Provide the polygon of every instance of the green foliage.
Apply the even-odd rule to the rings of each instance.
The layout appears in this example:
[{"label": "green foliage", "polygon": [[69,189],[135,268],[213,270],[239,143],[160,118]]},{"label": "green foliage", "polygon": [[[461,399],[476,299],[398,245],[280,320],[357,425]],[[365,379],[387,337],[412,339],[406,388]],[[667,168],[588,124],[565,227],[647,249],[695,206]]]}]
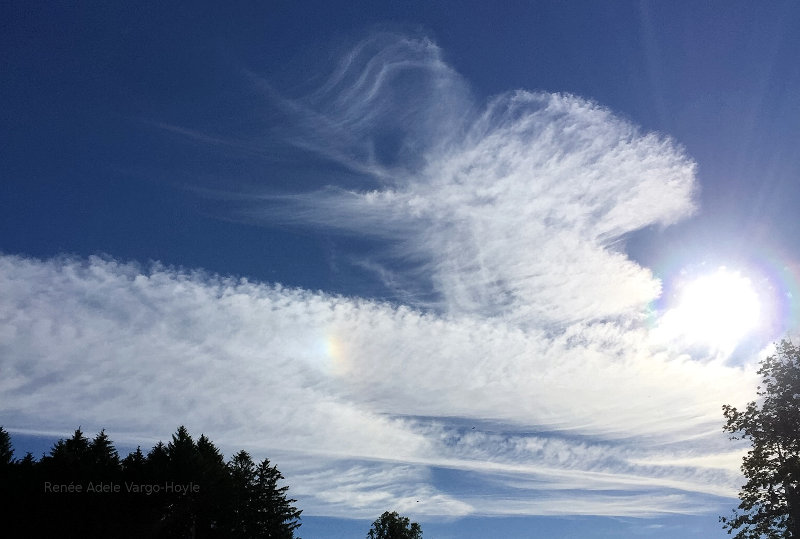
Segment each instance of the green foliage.
[{"label": "green foliage", "polygon": [[735,539],[800,539],[800,349],[787,341],[782,341],[778,346],[775,354],[762,361],[758,373],[763,378],[757,392],[758,400],[748,403],[742,411],[728,405],[722,407],[727,422],[723,428],[735,440],[749,440],[753,446],[744,457],[741,469],[747,480],[739,495],[741,503],[731,517],[720,517],[723,526],[730,533],[736,532]]},{"label": "green foliage", "polygon": [[386,511],[378,519],[374,521],[371,528],[367,534],[367,539],[422,539],[422,531],[419,524],[410,522],[409,518],[400,516],[397,512],[390,512]]},{"label": "green foliage", "polygon": [[185,427],[180,426],[168,444],[158,442],[145,456],[140,447],[122,459],[104,430],[89,441],[79,427],[71,438],[59,440],[39,463],[29,452],[23,460],[11,461],[12,449],[7,432],[0,427],[0,456],[7,455],[0,490],[4,498],[12,500],[7,521],[10,536],[77,536],[193,538],[232,537],[293,539],[301,511],[291,505],[297,501],[286,497],[288,487],[278,485],[284,476],[266,459],[256,466],[247,452],[238,452],[228,465],[218,448],[204,434],[194,441]]}]

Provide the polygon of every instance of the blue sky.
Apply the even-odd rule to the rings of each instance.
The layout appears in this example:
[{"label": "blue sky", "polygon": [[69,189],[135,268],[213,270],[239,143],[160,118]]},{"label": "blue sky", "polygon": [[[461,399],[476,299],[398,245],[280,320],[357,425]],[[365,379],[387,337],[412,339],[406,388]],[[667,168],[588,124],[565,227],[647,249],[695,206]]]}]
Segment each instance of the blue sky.
[{"label": "blue sky", "polygon": [[40,452],[79,425],[89,434],[104,428],[119,447],[150,446],[183,425],[216,441],[228,454],[243,447],[278,464],[305,514],[301,535],[307,538],[357,537],[384,510],[396,510],[422,523],[426,537],[614,537],[693,538],[724,537],[716,518],[736,505],[741,450],[722,434],[721,404],[741,405],[755,395],[756,363],[775,340],[797,333],[800,112],[800,10],[795,3],[517,2],[275,2],[167,6],[156,4],[55,6],[6,1],[0,9],[0,157],[0,423],[12,433],[18,451]]}]

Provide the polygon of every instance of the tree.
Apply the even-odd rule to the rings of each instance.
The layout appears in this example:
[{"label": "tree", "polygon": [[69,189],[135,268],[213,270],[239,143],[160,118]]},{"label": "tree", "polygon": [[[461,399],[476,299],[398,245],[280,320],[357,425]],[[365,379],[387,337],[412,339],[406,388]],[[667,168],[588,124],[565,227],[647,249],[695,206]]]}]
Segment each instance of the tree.
[{"label": "tree", "polygon": [[52,468],[62,473],[68,473],[73,477],[79,477],[85,474],[91,468],[92,460],[90,449],[90,442],[84,435],[79,426],[70,439],[61,439],[51,448],[50,455],[43,460]]},{"label": "tree", "polygon": [[14,496],[14,489],[11,484],[14,477],[14,469],[19,467],[13,457],[14,452],[9,433],[0,425],[0,494],[3,494],[3,499],[9,499],[9,497]]},{"label": "tree", "polygon": [[367,534],[367,539],[422,539],[422,531],[420,525],[414,522],[410,522],[408,517],[402,517],[396,512],[390,512],[386,511],[378,519],[374,521],[371,528]]},{"label": "tree", "polygon": [[0,466],[10,466],[14,462],[13,457],[14,451],[11,444],[9,433],[0,425]]},{"label": "tree", "polygon": [[254,462],[247,451],[241,450],[233,456],[227,466],[231,480],[231,491],[229,497],[231,504],[231,510],[228,516],[229,520],[227,524],[231,537],[247,537],[253,534],[254,510],[250,502],[256,475]]},{"label": "tree", "polygon": [[145,468],[147,475],[147,479],[155,483],[162,483],[168,479],[169,459],[166,445],[160,441],[154,445],[148,453],[145,462]]},{"label": "tree", "polygon": [[100,473],[104,475],[118,471],[120,468],[120,463],[119,454],[103,428],[89,444],[89,449],[95,473]]},{"label": "tree", "polygon": [[126,479],[133,481],[141,481],[145,464],[145,456],[141,450],[141,446],[137,446],[136,451],[132,452],[124,458],[121,462],[122,469],[125,475]]},{"label": "tree", "polygon": [[294,530],[300,526],[299,518],[302,511],[295,508],[292,504],[297,501],[293,499],[287,499],[286,493],[288,486],[279,487],[277,483],[285,478],[274,465],[270,466],[269,459],[265,459],[256,467],[254,497],[253,501],[256,509],[256,524],[260,532],[256,537],[262,537],[290,539],[294,536]]},{"label": "tree", "polygon": [[758,373],[763,378],[757,390],[758,401],[749,402],[742,411],[728,405],[722,407],[727,422],[723,428],[733,440],[743,439],[751,441],[752,447],[744,457],[741,469],[747,480],[739,493],[740,505],[730,518],[720,517],[723,527],[731,533],[737,530],[735,539],[800,539],[800,348],[785,340],[777,346],[776,353],[762,361]]},{"label": "tree", "polygon": [[166,448],[169,459],[169,467],[172,475],[171,479],[183,482],[187,482],[193,479],[192,475],[195,470],[197,447],[185,426],[180,426],[172,437]]},{"label": "tree", "polygon": [[229,509],[230,478],[222,453],[205,435],[201,434],[196,443],[195,468],[194,479],[200,487],[196,500],[197,525],[199,529],[218,530],[225,518],[225,514]]},{"label": "tree", "polygon": [[297,501],[286,497],[287,486],[278,487],[278,482],[284,478],[275,465],[271,466],[268,459],[264,459],[260,464],[256,465],[249,454],[243,450],[234,455],[228,465],[232,486],[231,498],[235,503],[230,522],[230,536],[234,537],[290,539],[294,537],[294,532],[300,525],[299,518],[302,511],[291,505]]},{"label": "tree", "polygon": [[168,444],[159,442],[145,455],[140,447],[122,459],[104,430],[89,441],[79,427],[71,438],[59,440],[39,463],[28,453],[22,460],[13,460],[13,449],[6,431],[0,427],[0,493],[5,501],[4,536],[46,537],[59,535],[96,537],[211,538],[248,538],[293,539],[301,511],[291,505],[296,502],[286,496],[287,486],[278,486],[283,476],[267,459],[257,465],[246,451],[240,451],[227,465],[220,451],[204,434],[194,441],[185,427],[179,427]]}]

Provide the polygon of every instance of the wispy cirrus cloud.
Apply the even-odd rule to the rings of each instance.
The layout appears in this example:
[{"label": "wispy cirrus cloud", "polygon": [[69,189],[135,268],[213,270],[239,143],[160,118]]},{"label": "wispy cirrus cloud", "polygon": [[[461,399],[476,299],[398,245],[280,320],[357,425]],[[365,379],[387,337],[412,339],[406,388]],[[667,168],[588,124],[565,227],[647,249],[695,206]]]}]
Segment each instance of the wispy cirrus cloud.
[{"label": "wispy cirrus cloud", "polygon": [[517,91],[495,97],[483,109],[471,98],[465,81],[444,62],[440,50],[430,41],[382,33],[359,44],[318,92],[293,100],[279,100],[292,122],[287,139],[367,176],[375,187],[358,191],[330,187],[317,191],[273,198],[263,218],[377,236],[393,243],[384,260],[396,271],[398,263],[435,291],[444,312],[478,314],[539,326],[608,318],[638,312],[661,291],[650,272],[629,260],[616,246],[625,234],[652,224],[669,225],[693,212],[694,164],[669,138],[644,133],[597,104],[569,95]]},{"label": "wispy cirrus cloud", "polygon": [[[647,225],[668,225],[694,212],[694,163],[667,137],[643,133],[602,107],[574,96],[519,91],[497,96],[482,107],[430,40],[381,33],[357,45],[319,89],[300,98],[286,99],[271,89],[265,95],[284,112],[279,138],[360,175],[361,191],[330,184],[315,191],[254,197],[250,217],[377,238],[386,246],[357,262],[390,282],[402,304],[339,296],[157,266],[144,268],[107,258],[43,260],[0,256],[1,423],[10,428],[63,432],[81,423],[86,430],[105,428],[120,442],[167,436],[179,423],[204,432],[228,450],[243,447],[278,460],[307,514],[369,517],[391,507],[419,515],[550,514],[642,515],[705,510],[717,496],[734,495],[738,476],[719,427],[721,403],[741,403],[753,393],[753,371],[696,360],[656,341],[645,323],[648,303],[659,295],[660,282],[624,254],[624,235]],[[450,469],[466,475],[476,488],[464,489],[436,478]],[[202,134],[171,127],[173,132],[201,140]]]}]

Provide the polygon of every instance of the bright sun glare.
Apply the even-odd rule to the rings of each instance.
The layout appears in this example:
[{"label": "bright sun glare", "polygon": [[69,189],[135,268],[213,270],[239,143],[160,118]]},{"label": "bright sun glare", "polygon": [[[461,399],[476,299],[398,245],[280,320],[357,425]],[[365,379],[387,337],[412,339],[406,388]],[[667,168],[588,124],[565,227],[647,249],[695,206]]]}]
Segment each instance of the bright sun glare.
[{"label": "bright sun glare", "polygon": [[674,336],[680,336],[694,343],[701,343],[719,349],[732,349],[750,331],[754,329],[759,319],[760,306],[758,297],[749,279],[739,273],[720,268],[716,272],[699,277],[689,282],[682,288],[677,306],[666,313],[661,326]]}]

